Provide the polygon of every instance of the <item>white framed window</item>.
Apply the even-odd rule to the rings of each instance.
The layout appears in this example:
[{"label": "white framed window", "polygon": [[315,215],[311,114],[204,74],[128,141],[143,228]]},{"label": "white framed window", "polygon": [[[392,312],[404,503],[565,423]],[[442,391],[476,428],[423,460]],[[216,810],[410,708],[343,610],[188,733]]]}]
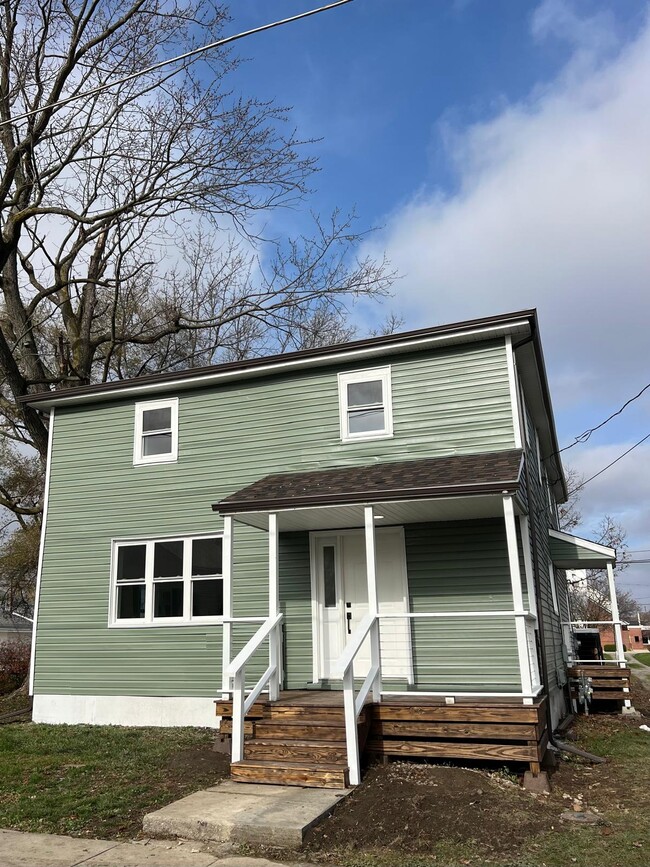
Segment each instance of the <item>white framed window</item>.
[{"label": "white framed window", "polygon": [[176,462],[178,454],[178,398],[141,402],[135,404],[134,445],[133,461],[135,465]]},{"label": "white framed window", "polygon": [[557,581],[555,569],[552,563],[549,567],[549,575],[551,592],[553,609],[556,614],[559,614],[559,608],[557,590],[557,586],[556,581]]},{"label": "white framed window", "polygon": [[338,374],[341,439],[344,442],[392,437],[393,431],[391,385],[391,367],[384,367]]},{"label": "white framed window", "polygon": [[113,541],[109,624],[117,626],[146,626],[220,622],[223,615],[222,535],[173,537]]}]

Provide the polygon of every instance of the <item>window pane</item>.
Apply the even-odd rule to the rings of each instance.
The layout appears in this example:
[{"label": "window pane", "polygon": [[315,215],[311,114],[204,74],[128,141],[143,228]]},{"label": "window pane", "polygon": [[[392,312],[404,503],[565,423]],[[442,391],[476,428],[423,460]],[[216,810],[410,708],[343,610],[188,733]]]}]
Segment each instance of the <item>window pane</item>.
[{"label": "window pane", "polygon": [[143,456],[149,456],[165,454],[171,454],[172,450],[172,432],[160,434],[150,434],[143,436],[142,443],[142,452]]},{"label": "window pane", "polygon": [[183,613],[183,582],[163,582],[154,584],[154,618],[177,617],[182,617]]},{"label": "window pane", "polygon": [[348,396],[348,407],[364,406],[376,404],[383,405],[382,380],[352,383],[347,384]]},{"label": "window pane", "polygon": [[215,575],[222,575],[222,538],[214,538],[212,539],[202,539],[194,540],[192,544],[192,576]]},{"label": "window pane", "polygon": [[380,431],[385,430],[384,409],[378,409],[376,410],[355,410],[348,413],[349,434],[356,433]]},{"label": "window pane", "polygon": [[177,577],[183,575],[183,541],[170,541],[168,542],[156,542],[154,548],[154,570],[153,574],[154,578],[160,578]]},{"label": "window pane", "polygon": [[137,545],[122,545],[117,548],[117,580],[120,581],[145,579],[145,571],[146,546],[141,544]]},{"label": "window pane", "polygon": [[123,619],[144,618],[145,614],[145,584],[140,585],[126,585],[118,586],[118,604],[117,619]]},{"label": "window pane", "polygon": [[167,430],[171,428],[171,407],[157,409],[145,410],[143,412],[142,426],[143,432],[154,431]]},{"label": "window pane", "polygon": [[216,580],[204,580],[192,582],[193,586],[192,607],[192,617],[215,616],[221,616],[223,613],[223,582],[220,578]]},{"label": "window pane", "polygon": [[323,568],[324,590],[324,605],[329,608],[336,607],[337,603],[335,567],[335,546],[327,546],[323,548]]}]

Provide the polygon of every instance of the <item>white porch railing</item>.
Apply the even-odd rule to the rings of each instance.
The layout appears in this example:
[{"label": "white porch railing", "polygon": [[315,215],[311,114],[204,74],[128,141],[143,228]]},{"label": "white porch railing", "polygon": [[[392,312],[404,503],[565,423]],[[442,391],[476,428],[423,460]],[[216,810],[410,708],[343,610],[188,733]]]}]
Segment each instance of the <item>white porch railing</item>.
[{"label": "white porch railing", "polygon": [[[521,699],[522,703],[531,704],[542,689],[535,635],[537,619],[529,610],[481,610],[393,613],[379,613],[382,678],[408,681],[410,688],[406,691],[382,689],[381,695],[419,695],[452,699],[457,697],[474,698],[506,698]],[[459,628],[467,629],[469,621],[503,619],[514,618],[515,623],[522,622],[526,639],[526,656],[524,660],[526,676],[519,690],[506,691],[499,689],[491,691],[477,691],[463,688],[432,690],[418,686],[424,679],[415,672],[413,658],[417,650],[418,637],[413,633],[413,624],[429,621],[433,623],[453,620],[458,621]],[[398,630],[392,625],[403,620],[408,627]],[[475,673],[481,664],[472,663],[472,669]],[[430,656],[432,665],[436,663],[436,657]],[[466,668],[466,663],[459,662],[458,667]],[[386,627],[391,624],[390,634]]]},{"label": "white porch railing", "polygon": [[[335,667],[336,674],[342,678],[343,684],[347,755],[351,785],[358,785],[361,779],[360,762],[360,750],[358,736],[358,720],[371,689],[373,694],[373,701],[379,702],[381,691],[381,673],[379,619],[377,615],[367,614],[361,621],[353,634]],[[354,662],[368,635],[370,635],[370,668],[359,691],[355,696]]]},{"label": "white porch railing", "polygon": [[[334,676],[343,680],[343,689],[347,754],[351,786],[360,783],[360,750],[358,734],[358,721],[366,701],[372,691],[372,701],[380,703],[382,696],[437,696],[452,702],[457,698],[509,698],[532,704],[542,690],[535,641],[536,617],[526,610],[490,610],[486,611],[459,611],[370,614],[365,615],[350,638],[343,653],[334,667]],[[414,622],[459,619],[465,627],[467,620],[502,618],[519,618],[525,625],[528,638],[527,658],[529,673],[527,683],[517,690],[507,692],[502,690],[480,692],[462,689],[433,691],[416,687],[413,680],[412,659],[414,640],[410,627]],[[407,691],[382,688],[382,676],[409,681],[412,687]],[[367,673],[360,687],[356,688],[354,666],[364,658]],[[405,620],[409,628],[405,630],[395,630],[395,622]],[[369,637],[370,658],[368,667],[367,641]],[[398,670],[403,663],[405,671]]]},{"label": "white porch railing", "polygon": [[[622,631],[623,621],[617,620],[602,620],[596,621],[575,620],[571,621],[563,621],[562,626],[569,629],[575,628],[579,629],[591,626],[612,626],[614,632],[616,651],[616,658],[612,660],[602,660],[600,664],[615,664],[619,667],[627,667],[628,663],[625,657],[624,646],[622,636]],[[584,663],[598,664],[599,660],[589,659],[581,659],[574,656],[574,645],[571,641],[567,649],[569,654],[569,663],[572,665]]]},{"label": "white porch railing", "polygon": [[[281,626],[284,614],[279,613],[268,617],[227,668],[226,673],[228,679],[232,681],[232,763],[242,761],[244,752],[244,724],[246,714],[268,684],[269,699],[273,701],[279,698],[282,664],[281,659],[282,637]],[[267,638],[269,643],[269,665],[252,689],[246,694],[245,680],[246,666]]]}]

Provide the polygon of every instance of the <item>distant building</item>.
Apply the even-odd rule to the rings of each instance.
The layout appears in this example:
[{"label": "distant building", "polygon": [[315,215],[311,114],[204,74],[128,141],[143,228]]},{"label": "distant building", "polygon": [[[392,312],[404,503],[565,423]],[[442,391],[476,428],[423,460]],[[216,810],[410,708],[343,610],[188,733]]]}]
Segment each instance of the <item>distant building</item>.
[{"label": "distant building", "polygon": [[32,630],[32,624],[28,621],[15,616],[12,617],[0,615],[0,643],[8,641],[19,641],[27,643],[31,642]]}]

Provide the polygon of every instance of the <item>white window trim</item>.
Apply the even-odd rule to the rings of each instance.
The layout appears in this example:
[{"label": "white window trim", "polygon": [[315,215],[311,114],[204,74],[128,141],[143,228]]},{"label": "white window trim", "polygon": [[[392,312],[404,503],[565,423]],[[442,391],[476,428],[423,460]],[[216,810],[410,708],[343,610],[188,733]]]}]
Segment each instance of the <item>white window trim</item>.
[{"label": "white window trim", "polygon": [[559,607],[557,591],[555,567],[551,564],[549,566],[549,575],[553,609],[556,614],[559,614]]},{"label": "white window trim", "polygon": [[[346,443],[373,440],[393,438],[392,392],[391,381],[391,366],[387,366],[379,368],[372,368],[338,374],[340,429],[341,441]],[[382,395],[385,425],[383,430],[370,432],[350,433],[348,429],[348,418],[347,385],[354,383],[379,380],[382,384]]]},{"label": "white window trim", "polygon": [[[133,461],[134,466],[177,462],[178,456],[178,398],[165,399],[140,402],[135,403],[135,415]],[[170,453],[158,455],[145,456],[142,449],[143,439],[143,415],[145,411],[171,408],[171,422],[172,448]]]},{"label": "white window trim", "polygon": [[[219,579],[224,581],[222,563],[222,575],[191,577],[191,544],[186,544],[199,539],[223,538],[223,533],[205,533],[193,535],[178,535],[154,537],[124,537],[111,539],[111,559],[108,627],[113,628],[157,628],[169,626],[216,625],[223,624],[225,615],[196,617],[191,615],[193,582]],[[146,545],[145,576],[145,618],[118,619],[117,614],[118,588],[117,579],[117,553],[119,546]],[[154,580],[153,575],[155,542],[180,541],[184,542],[183,557],[183,576],[174,578],[162,578]],[[153,618],[154,584],[180,581],[184,583],[183,604],[183,617]],[[124,582],[121,586],[132,584],[142,584],[142,581]]]}]

